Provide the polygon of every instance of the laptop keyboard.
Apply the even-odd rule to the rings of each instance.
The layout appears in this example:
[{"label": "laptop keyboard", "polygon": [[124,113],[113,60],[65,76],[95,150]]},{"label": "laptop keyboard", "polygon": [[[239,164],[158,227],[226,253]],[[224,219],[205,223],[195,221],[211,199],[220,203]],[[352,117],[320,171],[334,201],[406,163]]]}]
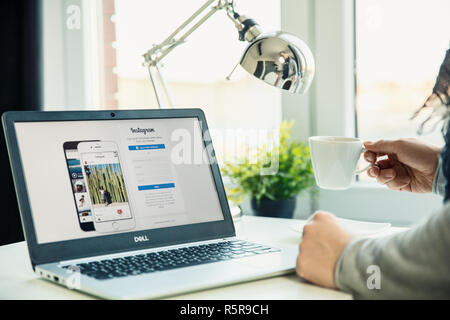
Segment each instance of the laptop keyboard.
[{"label": "laptop keyboard", "polygon": [[[252,256],[267,253],[281,251],[278,249],[241,240],[233,240],[222,242],[181,248],[136,255],[78,264],[73,268],[82,274],[99,280],[103,280],[168,270],[185,267],[222,261]],[[62,268],[68,269],[72,266],[63,266]]]}]

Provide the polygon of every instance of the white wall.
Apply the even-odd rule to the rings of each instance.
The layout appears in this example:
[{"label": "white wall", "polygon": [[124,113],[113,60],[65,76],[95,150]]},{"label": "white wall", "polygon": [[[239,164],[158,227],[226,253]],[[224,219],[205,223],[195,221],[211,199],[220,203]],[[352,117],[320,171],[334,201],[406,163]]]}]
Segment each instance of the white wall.
[{"label": "white wall", "polygon": [[[314,120],[315,110],[312,106],[314,105],[315,93],[316,86],[314,81],[306,95],[298,95],[282,92],[282,116],[283,120],[295,119],[295,124],[293,133],[293,137],[297,139],[307,140],[314,130],[315,121]],[[313,2],[308,0],[281,0],[281,29],[286,32],[292,33],[300,38],[309,46],[314,56],[316,55],[314,43],[314,30],[312,24],[313,23],[314,7]],[[297,197],[297,204],[294,218],[307,218],[310,214],[314,212],[314,205],[310,193],[306,192]]]}]

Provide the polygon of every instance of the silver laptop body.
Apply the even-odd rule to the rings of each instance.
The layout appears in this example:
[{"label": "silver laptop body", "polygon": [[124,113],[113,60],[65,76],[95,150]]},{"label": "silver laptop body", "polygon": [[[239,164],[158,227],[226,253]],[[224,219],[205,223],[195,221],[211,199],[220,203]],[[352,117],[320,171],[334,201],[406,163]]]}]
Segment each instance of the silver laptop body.
[{"label": "silver laptop body", "polygon": [[225,192],[203,112],[199,109],[172,109],[168,110],[149,110],[57,112],[7,112],[2,118],[23,227],[33,268],[37,275],[52,282],[99,297],[113,299],[132,299],[159,298],[289,273],[294,271],[298,251],[291,246],[281,247],[271,244],[269,239],[263,244],[237,239]]}]

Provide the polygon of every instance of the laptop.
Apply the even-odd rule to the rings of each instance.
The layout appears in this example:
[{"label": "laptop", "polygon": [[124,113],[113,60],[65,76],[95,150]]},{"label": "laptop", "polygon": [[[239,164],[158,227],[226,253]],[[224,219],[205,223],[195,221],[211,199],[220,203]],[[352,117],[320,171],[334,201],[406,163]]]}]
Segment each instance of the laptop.
[{"label": "laptop", "polygon": [[33,270],[38,276],[69,288],[103,298],[116,299],[137,299],[160,298],[294,272],[298,251],[290,247],[276,247],[237,238],[225,191],[204,114],[200,109],[171,109],[166,110],[80,111],[54,112],[6,112],[2,118],[24,232]]}]

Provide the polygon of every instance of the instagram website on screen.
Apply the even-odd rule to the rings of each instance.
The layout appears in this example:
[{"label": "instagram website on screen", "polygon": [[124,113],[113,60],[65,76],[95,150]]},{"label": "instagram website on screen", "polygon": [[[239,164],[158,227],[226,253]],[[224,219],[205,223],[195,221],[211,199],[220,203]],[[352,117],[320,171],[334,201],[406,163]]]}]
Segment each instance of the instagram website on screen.
[{"label": "instagram website on screen", "polygon": [[209,163],[194,158],[208,159],[202,137],[201,124],[197,118],[169,119],[35,122],[20,122],[15,124],[28,190],[34,225],[39,244],[128,232],[223,220],[223,215]]}]

